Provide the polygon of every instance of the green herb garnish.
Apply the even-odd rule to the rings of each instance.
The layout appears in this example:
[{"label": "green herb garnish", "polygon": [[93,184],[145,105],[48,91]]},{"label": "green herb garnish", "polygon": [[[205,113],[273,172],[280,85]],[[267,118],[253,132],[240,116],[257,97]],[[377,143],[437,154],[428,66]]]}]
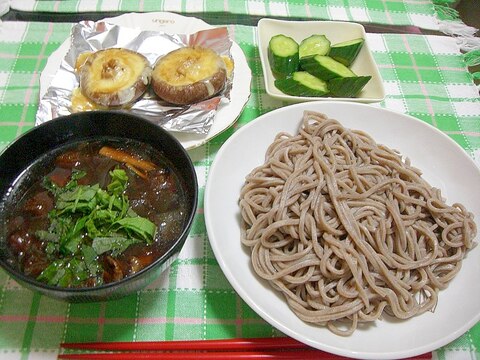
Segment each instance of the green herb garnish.
[{"label": "green herb garnish", "polygon": [[110,256],[117,256],[124,252],[130,245],[137,243],[152,244],[156,230],[156,225],[146,218],[138,216],[130,206],[129,201],[125,193],[128,183],[128,178],[125,171],[121,169],[116,169],[110,172],[111,180],[105,190],[98,185],[79,185],[77,181],[86,174],[81,171],[74,171],[70,180],[64,187],[60,187],[45,178],[44,185],[55,197],[55,208],[49,213],[50,225],[48,231],[38,231],[36,235],[42,240],[46,242],[46,251],[52,263],[36,278],[51,285],[67,287],[77,286],[91,277],[96,285],[101,283],[102,268],[98,260],[98,256],[110,252]]}]

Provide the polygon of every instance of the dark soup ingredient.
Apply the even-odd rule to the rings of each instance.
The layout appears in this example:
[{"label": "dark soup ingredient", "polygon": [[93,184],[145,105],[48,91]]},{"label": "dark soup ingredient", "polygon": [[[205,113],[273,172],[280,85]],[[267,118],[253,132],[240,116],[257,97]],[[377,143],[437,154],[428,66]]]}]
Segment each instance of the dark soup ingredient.
[{"label": "dark soup ingredient", "polygon": [[159,151],[148,145],[134,141],[127,142],[113,139],[99,141],[84,142],[59,149],[36,162],[16,182],[17,199],[7,220],[7,242],[10,264],[29,276],[53,286],[70,287],[91,287],[120,280],[143,269],[164,254],[181,234],[186,217],[183,183],[172,166]]}]

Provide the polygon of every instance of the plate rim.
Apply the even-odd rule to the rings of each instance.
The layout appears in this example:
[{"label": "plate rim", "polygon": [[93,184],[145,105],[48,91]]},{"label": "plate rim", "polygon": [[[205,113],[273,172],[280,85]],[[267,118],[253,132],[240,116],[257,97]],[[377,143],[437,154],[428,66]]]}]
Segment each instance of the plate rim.
[{"label": "plate rim", "polygon": [[[213,138],[223,133],[235,124],[246,107],[251,96],[251,85],[253,77],[245,54],[237,42],[232,39],[232,56],[242,72],[242,76],[236,76],[234,70],[234,82],[232,86],[230,102],[222,106],[217,110],[216,118],[220,112],[222,117],[229,118],[219,128],[215,128],[215,119],[211,129],[207,134],[202,135],[171,132],[182,144],[187,151],[201,146],[205,144]],[[122,26],[127,21],[140,21],[140,19],[153,19],[156,17],[162,17],[186,22],[190,20],[196,21],[193,27],[198,27],[195,31],[200,31],[206,29],[211,29],[217,27],[209,24],[203,20],[193,16],[186,16],[171,12],[150,12],[144,13],[134,12],[130,12],[116,16],[103,18],[96,21],[109,21]],[[71,36],[68,36],[51,54],[47,59],[46,63],[39,77],[39,89],[38,96],[40,101],[50,86],[52,80],[58,70],[56,66],[50,71],[46,72],[52,65],[51,58],[55,56],[59,57],[61,62],[71,46]],[[230,115],[232,101],[235,105],[235,111],[233,116]],[[193,137],[185,141],[184,137]]]},{"label": "plate rim", "polygon": [[[264,118],[293,107],[306,107],[308,103],[298,103],[276,109],[253,120],[236,131],[224,144],[217,153],[209,171],[209,176],[205,187],[204,206],[205,223],[207,231],[208,238],[217,261],[230,284],[244,301],[264,320],[277,329],[288,335],[313,347],[336,354],[356,358],[387,359],[394,359],[415,356],[431,351],[433,351],[453,341],[463,334],[476,324],[480,319],[480,310],[466,323],[455,331],[434,341],[424,344],[413,349],[384,353],[347,350],[326,344],[319,345],[317,341],[303,338],[285,326],[276,319],[271,318],[269,314],[265,313],[264,309],[261,309],[236,281],[230,267],[225,263],[225,259],[221,255],[217,241],[215,238],[209,206],[214,189],[214,176],[217,170],[216,168],[223,155],[240,134],[247,131],[252,127],[261,122]],[[402,116],[414,121],[429,131],[433,131],[459,150],[464,158],[475,170],[480,179],[480,170],[474,161],[462,147],[452,139],[435,127],[412,116],[389,109],[376,107],[361,103],[348,103],[347,106],[376,108],[382,111],[392,113],[396,116]],[[340,105],[346,104],[338,101],[330,101],[328,102],[311,102],[320,106],[333,104]],[[261,281],[255,274],[252,275]]]}]

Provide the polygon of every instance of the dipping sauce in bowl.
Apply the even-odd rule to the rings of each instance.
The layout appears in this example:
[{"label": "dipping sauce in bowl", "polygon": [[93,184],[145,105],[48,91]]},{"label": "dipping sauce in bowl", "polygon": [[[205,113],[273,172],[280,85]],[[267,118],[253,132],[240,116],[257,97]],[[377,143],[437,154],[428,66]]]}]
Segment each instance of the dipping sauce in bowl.
[{"label": "dipping sauce in bowl", "polygon": [[[30,131],[15,141],[0,157],[0,165],[10,170],[1,176],[1,215],[2,219],[0,263],[15,279],[27,286],[48,295],[70,301],[96,301],[122,296],[143,287],[174,260],[186,238],[196,210],[197,186],[194,168],[186,151],[170,134],[144,119],[118,112],[93,112],[73,115],[49,122]],[[32,151],[22,151],[28,143]]]}]

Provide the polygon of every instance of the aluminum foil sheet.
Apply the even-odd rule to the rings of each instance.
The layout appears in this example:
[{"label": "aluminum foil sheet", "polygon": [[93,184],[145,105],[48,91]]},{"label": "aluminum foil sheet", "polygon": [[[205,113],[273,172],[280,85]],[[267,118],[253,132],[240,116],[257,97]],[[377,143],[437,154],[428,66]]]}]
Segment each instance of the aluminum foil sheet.
[{"label": "aluminum foil sheet", "polygon": [[[63,60],[46,93],[40,101],[36,121],[37,125],[57,117],[72,114],[71,99],[72,94],[79,86],[79,81],[75,71],[75,65],[77,58],[81,53],[116,47],[129,49],[142,54],[148,59],[152,67],[160,57],[176,49],[187,46],[198,46],[210,48],[222,56],[227,56],[231,58],[230,50],[232,42],[225,27],[206,30],[191,34],[168,34],[163,32],[149,31],[124,27],[105,22],[83,21],[73,26],[71,36],[71,47]],[[170,131],[207,134],[213,122],[218,108],[230,102],[230,92],[232,85],[233,73],[228,79],[222,92],[211,98],[195,104],[183,106],[177,106],[161,101],[149,88],[142,98],[127,108],[117,109],[123,111],[127,110],[142,116]]]}]

